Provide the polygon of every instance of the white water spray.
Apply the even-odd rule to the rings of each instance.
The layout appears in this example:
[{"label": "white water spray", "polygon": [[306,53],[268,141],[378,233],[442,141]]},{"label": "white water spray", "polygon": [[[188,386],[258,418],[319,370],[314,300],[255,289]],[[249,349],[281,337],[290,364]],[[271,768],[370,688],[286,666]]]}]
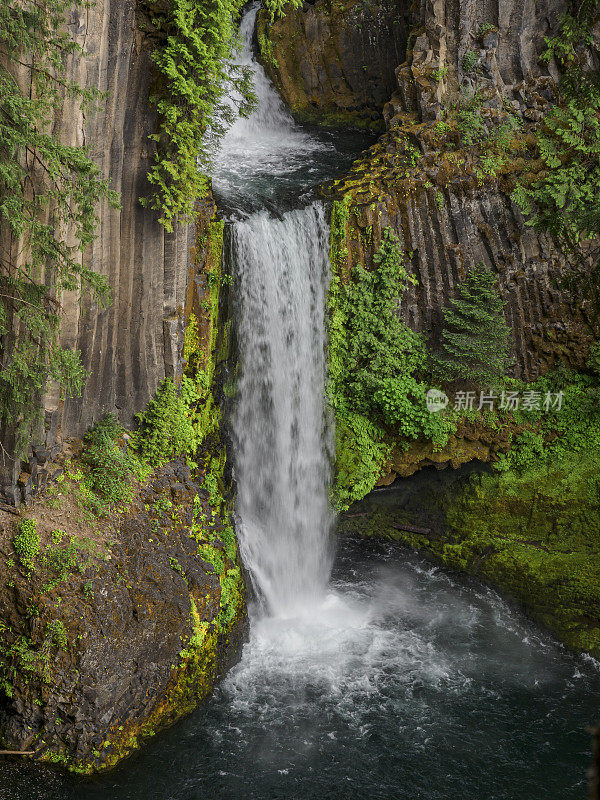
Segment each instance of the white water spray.
[{"label": "white water spray", "polygon": [[236,442],[237,509],[243,558],[269,611],[289,615],[323,599],[331,565],[328,542],[330,515],[328,502],[329,468],[327,428],[324,407],[325,353],[324,307],[328,278],[328,250],[329,230],[321,204],[314,204],[305,209],[287,213],[280,221],[263,212],[233,226],[231,256],[240,280],[238,333],[241,368],[238,404],[233,424]]},{"label": "white water spray", "polygon": [[252,67],[258,106],[249,119],[238,119],[225,138],[217,162],[215,189],[237,205],[257,210],[231,225],[229,255],[232,270],[238,280],[237,323],[240,373],[237,404],[233,419],[238,528],[242,557],[249,570],[264,611],[278,616],[294,616],[324,601],[331,565],[329,542],[331,515],[328,502],[329,470],[328,438],[324,400],[326,364],[325,303],[329,272],[329,229],[323,206],[318,202],[281,215],[277,200],[286,189],[290,168],[297,164],[305,174],[312,155],[327,153],[334,148],[305,132],[296,125],[252,53],[252,37],[258,5],[247,10],[239,30],[245,46],[240,63]]}]

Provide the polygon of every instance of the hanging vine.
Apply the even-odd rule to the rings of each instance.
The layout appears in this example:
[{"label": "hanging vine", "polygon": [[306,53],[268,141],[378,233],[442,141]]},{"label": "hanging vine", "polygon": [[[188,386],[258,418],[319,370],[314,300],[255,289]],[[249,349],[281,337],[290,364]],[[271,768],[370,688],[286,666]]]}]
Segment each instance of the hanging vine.
[{"label": "hanging vine", "polygon": [[[243,0],[172,0],[167,4],[145,3],[159,41],[152,57],[157,70],[156,90],[151,97],[151,103],[158,111],[159,125],[157,132],[151,136],[156,144],[154,159],[148,177],[153,187],[152,196],[142,199],[143,205],[161,213],[160,221],[168,231],[172,231],[175,222],[192,216],[196,200],[206,193],[207,181],[217,144],[238,113],[246,117],[255,105],[250,70],[236,63],[235,58],[240,46],[237,28]],[[240,97],[238,109],[228,98],[233,91]]]}]

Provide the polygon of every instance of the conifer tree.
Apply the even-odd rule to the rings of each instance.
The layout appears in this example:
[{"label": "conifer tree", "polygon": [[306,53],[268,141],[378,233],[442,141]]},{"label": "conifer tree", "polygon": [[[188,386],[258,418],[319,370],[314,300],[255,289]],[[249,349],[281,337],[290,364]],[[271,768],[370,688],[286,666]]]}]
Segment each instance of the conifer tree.
[{"label": "conifer tree", "polygon": [[509,365],[511,332],[504,319],[504,304],[498,289],[495,275],[487,270],[483,265],[477,265],[469,271],[460,286],[458,295],[444,310],[444,326],[441,344],[441,352],[434,357],[435,365],[444,380],[467,380],[482,386],[496,384],[505,374]]}]

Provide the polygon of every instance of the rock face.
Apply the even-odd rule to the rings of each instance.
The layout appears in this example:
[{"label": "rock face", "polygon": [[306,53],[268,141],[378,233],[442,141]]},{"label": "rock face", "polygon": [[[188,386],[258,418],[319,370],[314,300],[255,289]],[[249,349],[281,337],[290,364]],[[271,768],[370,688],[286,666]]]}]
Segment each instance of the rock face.
[{"label": "rock face", "polygon": [[76,297],[65,297],[62,329],[64,343],[80,349],[89,377],[82,399],[66,402],[63,407],[48,398],[47,409],[53,420],[50,436],[59,429],[63,436],[78,435],[96,419],[100,410],[114,411],[124,424],[131,424],[134,414],[148,401],[165,375],[175,377],[181,370],[183,317],[190,251],[194,237],[194,226],[181,226],[168,235],[158,222],[158,214],[142,208],[138,199],[150,194],[146,176],[151,152],[148,136],[156,131],[156,116],[149,106],[152,73],[149,37],[141,32],[136,2],[105,0],[73,17],[71,24],[75,38],[89,54],[71,63],[71,73],[83,86],[94,86],[109,94],[107,102],[89,119],[82,117],[77,108],[66,105],[60,123],[61,134],[68,138],[76,136],[78,144],[87,144],[95,160],[121,196],[121,210],[100,209],[99,235],[87,259],[93,269],[108,276],[114,297],[106,311],[84,305],[79,309]]},{"label": "rock face", "polygon": [[365,127],[382,127],[381,109],[395,87],[394,70],[404,60],[408,33],[408,4],[398,0],[381,0],[375,3],[364,3],[359,0],[350,0],[342,4],[319,0],[313,5],[305,5],[303,9],[288,11],[284,17],[270,25],[267,12],[261,11],[258,20],[258,41],[262,62],[290,108],[301,119],[327,125],[348,123]]},{"label": "rock face", "polygon": [[453,472],[424,471],[406,481],[400,481],[382,497],[376,493],[353,506],[347,518],[341,517],[341,532],[389,538],[424,554],[453,571],[469,574],[496,588],[506,597],[520,605],[530,617],[552,632],[571,650],[590,653],[594,658],[600,657],[600,560],[597,543],[600,527],[598,499],[588,490],[597,472],[597,464],[593,461],[580,463],[573,469],[550,465],[546,475],[503,478],[488,472],[479,464]]},{"label": "rock face", "polygon": [[[162,467],[140,494],[126,517],[104,521],[102,537],[89,530],[76,508],[63,507],[62,511],[33,507],[32,519],[40,509],[37,530],[42,544],[30,570],[24,567],[9,545],[14,519],[2,514],[3,541],[0,556],[0,740],[9,749],[34,751],[37,759],[67,766],[75,771],[92,772],[112,766],[154,732],[194,709],[238,656],[247,633],[244,580],[223,523],[207,528],[193,522],[211,517],[208,493],[194,482],[183,459]],[[52,528],[67,524],[71,527],[60,536]]]},{"label": "rock face", "polygon": [[[87,266],[108,277],[112,292],[112,303],[104,310],[73,291],[62,296],[62,344],[81,351],[81,360],[89,375],[82,398],[62,401],[54,390],[44,398],[45,424],[42,443],[52,448],[59,440],[80,435],[104,412],[114,412],[125,425],[131,425],[134,416],[150,398],[163,378],[180,374],[183,339],[183,315],[191,247],[194,240],[194,225],[179,226],[171,235],[160,226],[157,213],[143,209],[138,200],[150,191],[146,178],[151,152],[148,136],[156,131],[156,117],[149,104],[152,77],[150,37],[141,30],[138,6],[134,0],[102,0],[87,8],[73,9],[68,25],[74,39],[87,51],[87,57],[73,57],[68,64],[68,77],[85,87],[94,87],[107,94],[107,99],[94,115],[84,115],[77,100],[67,98],[55,117],[54,130],[65,144],[86,145],[115,190],[121,194],[121,210],[100,206],[98,238],[85,256]],[[10,490],[18,474],[18,464],[0,466],[0,484]],[[10,433],[3,438],[10,448]]]},{"label": "rock face", "polygon": [[[415,102],[424,120],[439,117],[441,100],[447,99],[455,81],[465,79],[468,85],[480,87],[485,84],[493,88],[499,100],[514,90],[523,93],[534,88],[539,80],[545,85],[547,74],[555,78],[559,75],[552,64],[548,67],[540,64],[539,57],[544,49],[544,37],[556,31],[561,18],[567,11],[566,0],[493,0],[483,3],[472,0],[418,0],[413,18],[415,37],[412,50],[406,63],[398,68],[398,92],[396,96],[407,106]],[[474,71],[474,66],[467,72],[464,57],[468,51],[477,55],[478,75]],[[434,86],[430,78],[433,69],[449,70]]]},{"label": "rock face", "polygon": [[[566,7],[558,0],[541,3],[422,3],[413,24],[420,26],[406,62],[397,69],[398,89],[384,110],[388,130],[346,182],[335,188],[342,194],[350,191],[353,198],[349,205],[355,233],[348,242],[350,258],[370,261],[386,225],[398,232],[420,286],[403,300],[403,316],[409,325],[437,340],[441,329],[441,309],[455,293],[455,286],[470,266],[481,262],[498,274],[500,288],[507,302],[506,317],[514,332],[514,374],[529,380],[560,361],[579,368],[586,358],[593,334],[586,323],[585,300],[560,285],[569,265],[550,240],[529,228],[510,196],[516,176],[540,169],[534,153],[528,149],[533,131],[556,97],[556,66],[539,63],[545,36],[555,30]],[[444,111],[479,93],[479,110],[489,136],[502,122],[507,108],[521,124],[511,154],[493,173],[480,158],[479,148],[464,145],[454,128],[442,120]],[[471,66],[466,74],[468,52]]]},{"label": "rock face", "polygon": [[491,462],[510,449],[511,435],[521,432],[516,426],[514,430],[504,429],[495,429],[472,423],[464,423],[459,425],[455,435],[450,436],[446,445],[439,450],[431,440],[421,440],[411,441],[406,448],[394,446],[386,463],[385,476],[378,481],[377,486],[389,486],[398,478],[408,477],[424,468],[434,466],[438,471],[450,467],[455,470],[465,464],[476,461],[483,463]]},{"label": "rock face", "polygon": [[[345,180],[336,182],[325,196],[344,200],[348,218],[341,245],[348,255],[338,267],[347,275],[355,262],[370,263],[387,225],[398,234],[419,286],[403,298],[401,311],[407,324],[437,341],[441,330],[443,306],[454,296],[458,282],[472,264],[482,263],[497,273],[514,339],[514,374],[530,380],[560,361],[576,369],[585,362],[593,334],[587,322],[586,299],[562,286],[569,264],[547,236],[536,234],[526,223],[510,196],[517,176],[541,169],[532,145],[533,133],[556,96],[557,66],[540,62],[545,37],[555,31],[566,8],[565,0],[514,0],[477,3],[472,0],[423,0],[400,13],[409,16],[412,29],[406,61],[396,68],[396,87],[384,109],[387,131]],[[347,17],[326,16],[317,24],[319,4],[294,13],[294,37],[288,30],[285,53],[282,44],[285,20],[272,26],[265,61],[271,52],[270,68],[285,98],[292,100],[299,85],[316,109],[330,107],[330,85],[313,77],[314,52],[324,52],[348,31]],[[509,158],[493,173],[481,160],[476,146],[463,146],[454,126],[445,124],[444,113],[478,93],[487,136],[492,134],[508,111],[522,125]],[[354,88],[343,102],[360,106],[362,88]],[[347,53],[356,69],[360,60],[360,47]],[[376,15],[377,7],[369,3],[370,13]]]}]

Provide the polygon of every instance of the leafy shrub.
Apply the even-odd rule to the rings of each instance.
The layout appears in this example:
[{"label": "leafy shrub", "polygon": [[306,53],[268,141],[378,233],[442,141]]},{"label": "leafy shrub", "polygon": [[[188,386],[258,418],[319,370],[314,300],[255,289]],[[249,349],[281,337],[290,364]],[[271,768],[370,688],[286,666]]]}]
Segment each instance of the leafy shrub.
[{"label": "leafy shrub", "polygon": [[479,109],[473,109],[465,108],[457,112],[457,129],[460,135],[462,144],[466,146],[470,146],[483,139],[487,131],[485,123]]},{"label": "leafy shrub", "polygon": [[407,327],[399,318],[399,302],[407,286],[416,281],[406,271],[398,238],[389,227],[385,232],[381,246],[375,256],[373,270],[369,271],[360,264],[354,268],[349,284],[336,286],[334,329],[330,348],[331,378],[329,390],[330,398],[335,409],[343,408],[368,415],[374,411],[380,411],[374,401],[373,394],[385,380],[414,372],[425,362],[425,348],[422,338]]},{"label": "leafy shrub", "polygon": [[[568,14],[564,16],[558,35],[546,40],[547,48],[542,60],[556,60],[562,69],[559,102],[544,118],[544,123],[537,132],[537,142],[544,169],[534,176],[524,174],[512,197],[528,218],[527,224],[537,230],[548,232],[563,250],[572,255],[573,272],[564,279],[568,288],[584,299],[589,316],[597,331],[600,327],[600,262],[597,249],[582,248],[582,243],[597,238],[600,232],[600,73],[589,60],[582,57],[583,49],[593,42],[592,29],[597,11],[597,3],[585,0],[579,4],[576,16]],[[588,263],[591,254],[594,264]]]},{"label": "leafy shrub", "polygon": [[591,348],[587,363],[588,368],[596,375],[600,376],[600,342],[596,342]]},{"label": "leafy shrub", "polygon": [[[131,492],[133,475],[137,466],[133,455],[118,447],[115,440],[124,433],[124,429],[115,417],[109,414],[105,416],[90,429],[84,437],[84,447],[81,457],[82,463],[87,467],[85,481],[85,486],[105,503],[112,505],[125,501]],[[96,508],[92,509],[98,514],[102,504],[94,504],[94,498],[88,498]]]},{"label": "leafy shrub", "polygon": [[124,428],[118,420],[113,414],[106,414],[88,430],[84,436],[84,444],[93,446],[102,444],[106,441],[114,442],[116,438],[122,436],[124,432]]},{"label": "leafy shrub", "polygon": [[39,554],[40,550],[40,538],[37,529],[37,522],[33,519],[22,519],[17,524],[17,532],[13,540],[14,547],[20,562],[28,570],[33,571],[35,567],[35,561]]},{"label": "leafy shrub", "polygon": [[144,412],[137,415],[139,426],[136,438],[139,453],[152,465],[157,465],[183,453],[194,454],[197,443],[193,425],[188,415],[188,407],[179,395],[172,379],[166,379],[159,387],[154,398],[150,400]]},{"label": "leafy shrub", "polygon": [[330,346],[328,396],[336,416],[336,480],[334,495],[337,506],[343,507],[369,492],[375,485],[390,449],[385,440],[385,427],[406,438],[416,438],[421,435],[429,436],[441,445],[445,444],[451,426],[442,414],[432,415],[427,411],[425,400],[426,385],[420,381],[420,373],[426,368],[427,356],[423,338],[409,329],[400,318],[401,299],[408,286],[417,282],[406,270],[398,236],[388,228],[374,257],[372,271],[359,264],[354,269],[349,283],[343,285],[335,275],[330,290]]},{"label": "leafy shrub", "polygon": [[528,430],[526,430],[513,441],[509,455],[501,458],[495,466],[498,471],[504,472],[510,470],[516,471],[519,474],[526,470],[538,466],[543,459],[545,447],[543,438],[541,434]]},{"label": "leafy shrub", "polygon": [[475,51],[471,50],[467,50],[463,56],[462,61],[462,68],[464,73],[468,74],[472,72],[475,68],[479,60],[479,54]]},{"label": "leafy shrub", "polygon": [[153,3],[151,19],[159,34],[159,44],[151,56],[161,79],[157,83],[158,90],[150,99],[158,113],[159,130],[150,137],[156,144],[154,160],[148,174],[149,181],[154,188],[153,196],[143,199],[144,204],[161,212],[160,222],[171,232],[177,220],[192,216],[196,199],[207,192],[206,173],[210,171],[215,144],[232,123],[235,113],[226,98],[232,87],[243,97],[239,113],[246,116],[253,106],[254,96],[251,86],[251,71],[235,62],[235,52],[238,48],[237,21],[243,2],[239,0],[226,0],[219,4],[204,0],[171,0],[158,6]]},{"label": "leafy shrub", "polygon": [[426,385],[409,375],[403,375],[396,378],[391,378],[383,381],[374,396],[374,401],[381,410],[387,424],[398,430],[400,436],[410,439],[416,439],[423,436],[431,440],[438,447],[443,447],[447,442],[450,434],[454,432],[456,426],[445,413],[429,413],[426,403]]}]

